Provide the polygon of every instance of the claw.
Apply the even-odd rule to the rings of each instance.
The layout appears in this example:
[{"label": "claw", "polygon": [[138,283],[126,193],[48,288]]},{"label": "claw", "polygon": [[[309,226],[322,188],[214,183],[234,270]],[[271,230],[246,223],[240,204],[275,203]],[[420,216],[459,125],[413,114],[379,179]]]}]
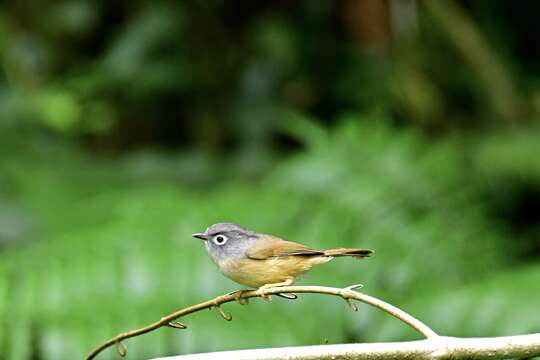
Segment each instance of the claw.
[{"label": "claw", "polygon": [[272,301],[272,299],[271,295],[266,294],[265,289],[263,289],[259,288],[259,292],[261,297],[262,298],[267,301]]},{"label": "claw", "polygon": [[234,297],[235,301],[239,303],[241,305],[248,305],[249,303],[249,299],[247,298],[243,298],[242,296],[244,292],[251,291],[249,290],[239,290],[226,294],[229,295],[234,295]]}]

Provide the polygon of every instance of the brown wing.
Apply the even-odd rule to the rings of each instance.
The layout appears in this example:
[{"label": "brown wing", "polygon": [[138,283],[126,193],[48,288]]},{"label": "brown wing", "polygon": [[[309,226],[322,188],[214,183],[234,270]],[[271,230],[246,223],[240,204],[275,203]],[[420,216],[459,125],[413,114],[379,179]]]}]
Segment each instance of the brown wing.
[{"label": "brown wing", "polygon": [[304,245],[297,243],[288,241],[269,235],[264,235],[258,240],[256,244],[246,251],[246,256],[251,259],[262,260],[274,257],[289,256],[309,256],[324,255],[324,252],[312,249]]}]

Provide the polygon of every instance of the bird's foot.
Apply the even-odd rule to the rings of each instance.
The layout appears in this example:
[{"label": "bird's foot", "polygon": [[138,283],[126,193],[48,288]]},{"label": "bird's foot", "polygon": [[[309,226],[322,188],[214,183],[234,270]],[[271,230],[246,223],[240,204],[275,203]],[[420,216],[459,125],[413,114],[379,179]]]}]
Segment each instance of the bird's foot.
[{"label": "bird's foot", "polygon": [[240,304],[241,305],[246,305],[249,303],[249,299],[247,298],[243,298],[242,295],[247,292],[252,290],[239,290],[226,294],[229,295],[234,295],[234,300]]},{"label": "bird's foot", "polygon": [[269,289],[270,288],[274,286],[271,283],[269,287],[269,285],[264,285],[258,288],[258,291],[260,295],[263,299],[267,301],[271,301],[272,299],[271,295],[266,294],[265,290]]},{"label": "bird's foot", "polygon": [[[284,281],[275,283],[265,284],[258,288],[259,293],[262,298],[268,301],[271,301],[271,296],[267,294],[265,290],[272,288],[285,286],[292,285],[294,281],[294,277],[289,277]],[[288,296],[282,296],[285,294],[277,294],[280,296],[286,297]],[[296,297],[296,295],[292,294],[292,297]]]}]

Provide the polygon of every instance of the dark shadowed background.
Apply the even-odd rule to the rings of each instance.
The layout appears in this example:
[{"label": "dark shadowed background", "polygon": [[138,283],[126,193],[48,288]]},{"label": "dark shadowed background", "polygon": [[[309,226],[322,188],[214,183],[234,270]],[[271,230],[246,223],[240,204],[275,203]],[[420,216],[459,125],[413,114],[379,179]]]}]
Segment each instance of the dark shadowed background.
[{"label": "dark shadowed background", "polygon": [[[215,222],[229,221],[316,247],[353,246],[374,248],[377,255],[363,262],[341,259],[311,271],[299,283],[342,287],[361,282],[365,292],[404,308],[444,335],[471,336],[506,335],[540,331],[540,91],[539,2],[494,0],[456,1],[375,0],[226,2],[222,1],[152,1],[28,0],[3,2],[0,13],[0,359],[76,359],[114,334],[151,323],[169,312],[242,287],[220,275],[199,242],[189,236]],[[303,294],[299,300],[252,301],[249,306],[224,305],[235,319],[227,324],[214,311],[188,316],[186,332],[167,328],[126,342],[130,359],[217,350],[330,343],[418,339],[418,335],[387,315],[363,305],[354,314],[341,299]],[[99,358],[117,358],[113,348]]]}]

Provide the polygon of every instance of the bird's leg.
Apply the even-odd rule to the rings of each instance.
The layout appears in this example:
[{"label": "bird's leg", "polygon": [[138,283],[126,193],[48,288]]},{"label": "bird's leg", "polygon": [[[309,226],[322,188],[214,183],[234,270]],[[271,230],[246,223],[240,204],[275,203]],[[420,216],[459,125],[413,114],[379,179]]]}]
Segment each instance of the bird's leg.
[{"label": "bird's leg", "polygon": [[292,285],[294,281],[294,278],[290,277],[285,280],[286,281],[276,283],[266,284],[258,288],[258,290],[262,298],[268,301],[271,301],[271,296],[266,294],[264,290],[275,287],[286,286]]}]

